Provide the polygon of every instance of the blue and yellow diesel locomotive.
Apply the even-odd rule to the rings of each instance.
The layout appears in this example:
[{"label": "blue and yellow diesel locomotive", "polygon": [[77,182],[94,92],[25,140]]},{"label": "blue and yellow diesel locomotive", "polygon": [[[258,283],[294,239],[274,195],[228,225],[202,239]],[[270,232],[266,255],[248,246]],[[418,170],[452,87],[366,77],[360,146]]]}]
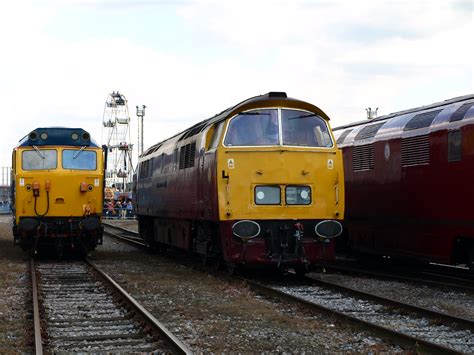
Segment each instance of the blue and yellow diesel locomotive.
[{"label": "blue and yellow diesel locomotive", "polygon": [[82,253],[89,252],[102,243],[103,227],[101,222],[104,187],[104,173],[107,150],[100,147],[92,141],[89,133],[79,128],[53,128],[37,128],[22,139],[12,152],[12,209],[14,217],[13,226],[14,243],[26,250],[31,249],[35,254],[39,247],[55,248],[60,256],[65,249],[77,250]]}]

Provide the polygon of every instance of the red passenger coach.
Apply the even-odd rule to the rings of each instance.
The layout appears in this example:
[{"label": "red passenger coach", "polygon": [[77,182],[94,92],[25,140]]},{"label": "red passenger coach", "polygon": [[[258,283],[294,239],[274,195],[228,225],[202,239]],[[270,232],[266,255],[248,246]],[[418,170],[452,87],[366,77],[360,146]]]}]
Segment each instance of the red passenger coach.
[{"label": "red passenger coach", "polygon": [[474,95],[467,95],[427,106],[395,113],[368,121],[361,122],[333,129],[338,145],[343,151],[346,188],[346,216],[349,247],[360,255],[369,254],[453,264],[467,264],[474,271]]}]

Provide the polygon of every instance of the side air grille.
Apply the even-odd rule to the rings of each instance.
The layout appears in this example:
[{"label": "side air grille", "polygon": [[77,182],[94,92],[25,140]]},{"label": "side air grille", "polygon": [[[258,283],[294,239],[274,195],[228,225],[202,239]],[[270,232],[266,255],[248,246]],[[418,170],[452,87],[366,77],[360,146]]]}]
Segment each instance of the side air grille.
[{"label": "side air grille", "polygon": [[380,123],[379,123],[366,126],[360,131],[357,134],[355,138],[356,141],[371,138],[373,138],[381,127],[386,123],[384,122]]},{"label": "side air grille", "polygon": [[195,154],[196,146],[196,142],[192,142],[192,143],[182,146],[180,150],[179,169],[183,169],[187,168],[192,167],[194,166]]},{"label": "side air grille", "polygon": [[374,146],[373,144],[366,144],[368,145],[354,146],[353,149],[353,171],[358,171],[369,170],[374,169],[375,165],[375,161]]},{"label": "side air grille", "polygon": [[404,131],[408,131],[417,129],[422,128],[429,127],[435,118],[442,110],[440,109],[438,110],[437,110],[426,112],[416,115],[408,121],[408,122],[404,128]]},{"label": "side air grille", "polygon": [[430,160],[430,142],[429,135],[423,135],[421,136],[412,137],[406,138],[402,138],[401,145],[401,159],[402,167],[412,166],[417,165],[429,164]]},{"label": "side air grille", "polygon": [[342,144],[347,136],[353,129],[347,129],[349,130],[345,130],[339,137],[336,142],[338,144]]},{"label": "side air grille", "polygon": [[474,104],[474,103],[466,103],[459,107],[453,114],[450,119],[450,122],[458,121],[462,120],[467,112]]}]

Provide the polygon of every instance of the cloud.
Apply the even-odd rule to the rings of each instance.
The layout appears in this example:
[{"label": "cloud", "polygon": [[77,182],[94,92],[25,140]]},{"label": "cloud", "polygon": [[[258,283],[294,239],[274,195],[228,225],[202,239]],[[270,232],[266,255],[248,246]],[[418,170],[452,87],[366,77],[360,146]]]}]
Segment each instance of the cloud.
[{"label": "cloud", "polygon": [[[82,126],[100,140],[105,99],[112,90],[119,90],[128,98],[132,120],[132,140],[136,141],[135,105],[146,104],[145,129],[145,148],[246,98],[270,91],[286,91],[290,96],[314,103],[331,116],[334,126],[363,118],[367,106],[378,107],[381,114],[424,104],[471,92],[473,88],[472,48],[469,37],[473,32],[472,8],[467,1],[442,2],[376,1],[351,2],[315,1],[241,1],[237,3],[216,1],[181,1],[177,6],[165,1],[148,1],[117,3],[113,1],[85,0],[68,3],[67,7],[60,1],[43,2],[25,1],[8,3],[0,14],[0,31],[9,35],[0,37],[0,45],[4,54],[0,58],[0,94],[4,103],[2,110],[7,125],[4,130],[5,139],[0,143],[2,165],[9,165],[11,149],[21,137],[38,126]],[[105,25],[75,18],[75,37],[70,37],[66,27],[61,34],[52,24],[59,23],[67,25],[73,9],[85,8],[93,15],[98,8],[101,12],[93,19],[102,19],[107,6],[133,6],[147,15],[147,21],[133,37],[125,31],[103,31]],[[159,26],[167,20],[162,9],[163,4],[170,8],[180,22]],[[114,23],[112,13],[106,24],[118,29],[122,23]],[[172,39],[162,43],[153,42],[159,34]]]}]

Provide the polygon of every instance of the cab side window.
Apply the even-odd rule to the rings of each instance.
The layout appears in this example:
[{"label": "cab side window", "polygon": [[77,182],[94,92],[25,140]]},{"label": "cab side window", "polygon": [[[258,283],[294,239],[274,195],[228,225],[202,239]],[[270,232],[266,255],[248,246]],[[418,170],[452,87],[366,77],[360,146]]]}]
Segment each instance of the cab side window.
[{"label": "cab side window", "polygon": [[217,124],[216,125],[213,132],[210,142],[209,146],[209,150],[217,148],[220,138],[222,134],[223,126],[224,128],[224,122],[226,121],[222,121]]}]

